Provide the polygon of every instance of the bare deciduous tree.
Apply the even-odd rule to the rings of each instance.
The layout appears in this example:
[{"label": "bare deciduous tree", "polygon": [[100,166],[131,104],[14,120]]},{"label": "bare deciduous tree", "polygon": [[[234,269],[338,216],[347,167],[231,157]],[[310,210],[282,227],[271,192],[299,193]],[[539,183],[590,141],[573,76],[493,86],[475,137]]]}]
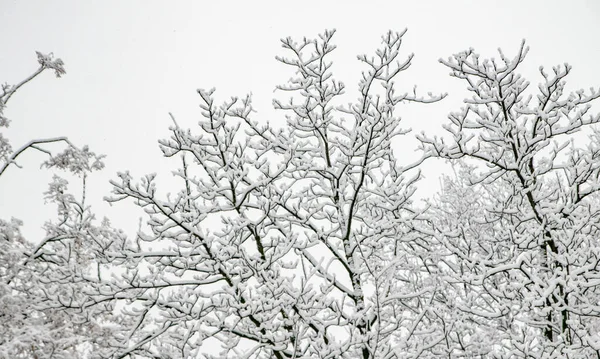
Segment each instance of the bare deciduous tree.
[{"label": "bare deciduous tree", "polygon": [[180,188],[175,194],[158,195],[153,174],[135,182],[129,173],[122,173],[109,200],[115,202],[130,198],[148,214],[147,229],[140,231],[135,240],[121,244],[125,251],[106,254],[115,271],[121,273],[108,288],[98,292],[96,301],[113,300],[123,307],[123,320],[130,324],[117,333],[120,345],[108,353],[114,357],[191,357],[199,355],[238,358],[298,358],[302,357],[387,358],[431,352],[433,347],[445,338],[439,316],[435,312],[436,282],[425,270],[431,255],[411,229],[411,198],[419,173],[406,174],[413,166],[401,167],[389,145],[406,131],[400,130],[396,107],[400,102],[435,102],[444,96],[419,97],[414,94],[397,92],[394,80],[410,66],[412,55],[403,60],[399,54],[403,33],[387,33],[375,55],[357,57],[367,67],[359,84],[359,99],[347,106],[338,105],[346,86],[333,78],[329,54],[335,49],[332,30],[315,39],[296,42],[288,37],[281,42],[288,55],[276,58],[294,69],[296,75],[278,89],[292,95],[289,101],[274,100],[274,106],[286,114],[287,124],[281,128],[259,124],[250,117],[253,111],[250,98],[233,98],[218,106],[211,91],[199,90],[203,117],[194,133],[174,121],[170,138],[159,142],[164,155],[182,163],[174,175],[180,180]]},{"label": "bare deciduous tree", "polygon": [[[600,115],[589,115],[590,104],[600,96],[596,90],[565,93],[565,79],[571,70],[569,64],[553,67],[551,74],[540,68],[543,81],[536,90],[528,94],[529,82],[516,72],[529,50],[523,43],[515,58],[507,58],[501,51],[499,61],[481,59],[473,50],[459,53],[441,62],[451,69],[453,76],[466,82],[472,95],[460,112],[450,114],[446,129],[450,135],[449,141],[420,136],[424,149],[430,155],[451,160],[466,159],[480,166],[463,166],[457,180],[445,180],[445,188],[431,217],[431,236],[438,243],[443,261],[440,267],[447,275],[456,299],[452,304],[451,316],[462,322],[454,336],[456,353],[504,358],[522,357],[545,358],[590,358],[600,355],[599,318],[597,272],[598,268],[600,143],[598,130],[589,127],[600,122]],[[587,147],[576,146],[572,134],[587,128],[590,135]]]}]

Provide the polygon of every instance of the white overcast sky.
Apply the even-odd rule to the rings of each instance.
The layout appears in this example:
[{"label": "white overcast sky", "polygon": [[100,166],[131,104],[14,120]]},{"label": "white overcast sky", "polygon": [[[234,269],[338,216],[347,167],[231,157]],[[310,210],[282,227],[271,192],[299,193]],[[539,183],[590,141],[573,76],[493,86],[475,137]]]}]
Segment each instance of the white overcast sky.
[{"label": "white overcast sky", "polygon": [[[326,29],[337,29],[334,75],[348,86],[347,101],[355,100],[360,67],[355,55],[374,51],[385,31],[408,29],[404,45],[405,54],[416,53],[412,68],[399,81],[399,87],[409,91],[415,83],[421,91],[449,92],[450,96],[441,103],[430,106],[410,106],[400,109],[406,127],[438,134],[448,112],[460,108],[464,88],[437,60],[473,46],[484,57],[497,56],[496,49],[500,47],[512,57],[524,38],[531,49],[522,71],[535,84],[540,80],[535,71],[541,65],[548,67],[565,62],[573,65],[570,88],[600,86],[600,1],[401,1],[32,1],[0,0],[0,82],[16,83],[37,68],[35,51],[52,52],[64,60],[68,75],[58,80],[49,72],[21,90],[11,99],[6,114],[12,121],[10,129],[3,132],[16,148],[29,139],[65,135],[78,145],[88,144],[95,152],[107,155],[105,170],[91,178],[89,195],[98,213],[110,217],[115,225],[130,230],[135,228],[139,214],[131,205],[108,206],[100,200],[111,190],[107,179],[116,178],[116,172],[129,169],[136,177],[155,171],[166,178],[170,175],[156,143],[159,138],[168,136],[169,111],[176,116],[180,124],[194,126],[199,114],[197,88],[217,87],[217,98],[253,93],[259,121],[283,122],[283,117],[270,109],[274,86],[287,80],[292,74],[289,69],[275,61],[274,55],[282,54],[279,39],[286,36],[313,37]],[[21,156],[22,169],[13,167],[0,178],[0,219],[15,217],[25,221],[24,232],[30,238],[42,235],[40,228],[44,221],[54,216],[54,208],[43,203],[42,194],[52,173],[39,168],[44,156],[34,151]],[[435,190],[438,163],[429,165],[422,188]],[[398,147],[407,161],[413,158],[416,142],[409,138]]]}]

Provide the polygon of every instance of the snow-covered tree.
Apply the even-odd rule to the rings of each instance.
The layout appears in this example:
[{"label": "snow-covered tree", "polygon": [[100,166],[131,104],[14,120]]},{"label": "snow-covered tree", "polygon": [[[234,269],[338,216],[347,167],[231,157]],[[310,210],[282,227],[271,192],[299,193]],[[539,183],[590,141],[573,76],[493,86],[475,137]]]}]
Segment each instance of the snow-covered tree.
[{"label": "snow-covered tree", "polygon": [[[78,149],[65,137],[38,139],[32,140],[13,151],[8,139],[0,134],[0,176],[12,165],[19,167],[16,159],[24,150],[35,149],[50,156],[43,166],[69,171],[83,180],[84,196],[79,201],[67,191],[67,180],[55,176],[45,195],[47,201],[56,205],[58,210],[58,221],[48,221],[44,226],[46,237],[42,239],[25,239],[20,232],[21,221],[14,218],[8,220],[0,219],[0,358],[80,358],[84,351],[92,348],[94,342],[102,338],[99,311],[106,309],[111,313],[111,308],[96,306],[91,310],[83,310],[85,288],[89,287],[87,277],[92,271],[93,246],[89,245],[91,235],[100,232],[109,226],[92,227],[93,216],[85,202],[85,180],[88,173],[102,168],[101,156],[97,156],[86,147]],[[4,110],[9,100],[19,88],[33,79],[47,69],[53,70],[58,78],[65,73],[62,60],[38,52],[39,69],[17,85],[4,84],[0,96],[0,127],[8,127],[9,121],[4,115]],[[68,147],[62,152],[54,155],[45,145],[56,142],[64,143]]]},{"label": "snow-covered tree", "polygon": [[274,106],[288,118],[284,125],[260,124],[252,118],[253,109],[250,97],[233,98],[218,105],[213,91],[198,90],[203,115],[194,131],[174,119],[170,138],[159,141],[164,154],[180,164],[174,175],[180,187],[170,183],[167,195],[159,192],[155,173],[136,182],[129,173],[121,173],[109,201],[114,202],[130,199],[144,210],[148,218],[136,237],[116,245],[124,250],[105,253],[107,267],[115,273],[110,284],[103,285],[92,300],[99,302],[113,301],[121,310],[123,327],[115,331],[115,339],[103,354],[114,358],[135,357],[189,358],[201,356],[225,358],[355,358],[436,357],[436,346],[445,338],[443,318],[436,313],[437,276],[426,269],[434,260],[421,235],[411,230],[411,199],[419,173],[410,173],[414,166],[401,166],[389,145],[403,134],[395,108],[402,102],[435,102],[444,96],[419,97],[413,93],[398,93],[394,80],[410,66],[412,55],[401,59],[400,50],[404,33],[387,33],[374,56],[358,56],[365,67],[356,101],[342,107],[341,101],[346,86],[333,78],[330,54],[335,48],[331,41],[334,31],[325,32],[316,39],[281,40],[287,55],[276,58],[296,72],[279,90],[292,96],[286,100],[274,99]]},{"label": "snow-covered tree", "polygon": [[[567,64],[555,67],[548,73],[543,67],[539,70],[543,80],[534,91],[530,91],[529,82],[516,72],[529,50],[523,42],[515,58],[508,58],[500,51],[500,60],[481,59],[472,49],[440,61],[451,69],[451,75],[466,82],[472,95],[460,111],[449,115],[450,122],[444,127],[451,135],[443,139],[419,136],[428,155],[454,161],[463,161],[455,178],[446,177],[442,193],[424,218],[428,224],[419,229],[433,240],[441,259],[437,269],[443,274],[447,294],[454,299],[447,302],[447,315],[455,327],[449,334],[449,353],[457,357],[534,358],[594,358],[600,356],[600,289],[598,280],[600,240],[600,132],[592,126],[600,121],[600,115],[590,115],[590,104],[600,96],[598,90],[567,92],[565,79],[572,68]],[[589,135],[586,147],[576,145],[575,133],[581,143],[584,134]]]},{"label": "snow-covered tree", "polygon": [[[218,102],[214,90],[199,90],[201,113],[196,128],[173,116],[169,138],[158,141],[163,154],[176,165],[171,180],[149,174],[136,181],[129,172],[119,173],[108,202],[131,201],[145,213],[136,236],[128,238],[105,220],[97,224],[84,195],[88,173],[103,168],[102,159],[85,147],[77,148],[64,137],[29,141],[15,151],[0,134],[0,175],[17,162],[18,155],[31,147],[49,155],[45,167],[64,170],[82,182],[82,196],[69,194],[65,178],[53,177],[45,199],[57,206],[59,219],[45,223],[46,238],[30,241],[21,236],[19,219],[0,220],[0,357],[109,358],[447,358],[591,358],[600,356],[600,275],[600,131],[594,127],[600,115],[590,115],[590,104],[600,96],[599,90],[566,92],[567,64],[553,68],[551,74],[540,68],[543,81],[535,91],[517,71],[528,51],[523,43],[514,59],[484,60],[471,49],[442,61],[454,77],[465,80],[472,95],[460,111],[449,115],[446,138],[418,135],[423,156],[415,162],[392,150],[392,142],[403,140],[397,106],[402,102],[432,103],[444,97],[400,92],[395,82],[413,61],[400,55],[404,33],[388,32],[372,56],[357,56],[364,68],[354,102],[345,98],[346,87],[332,75],[333,30],[312,39],[282,39],[285,54],[276,59],[294,70],[292,77],[277,89],[280,96],[272,102],[285,121],[258,123],[250,96]],[[424,206],[411,201],[420,177],[419,166],[431,157],[452,161],[456,175],[442,177],[442,191]],[[41,69],[16,86],[3,85],[0,100],[0,127],[9,126],[2,112],[13,93],[47,68],[64,75],[63,62],[38,53]],[[53,155],[46,146],[56,141],[67,145],[63,152]],[[588,135],[587,146],[576,145],[584,135]]]}]

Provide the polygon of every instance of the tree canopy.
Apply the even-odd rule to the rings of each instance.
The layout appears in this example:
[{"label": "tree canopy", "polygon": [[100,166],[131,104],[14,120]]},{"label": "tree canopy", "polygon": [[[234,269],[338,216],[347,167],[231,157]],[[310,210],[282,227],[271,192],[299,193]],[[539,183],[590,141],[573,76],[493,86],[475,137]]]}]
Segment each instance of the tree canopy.
[{"label": "tree canopy", "polygon": [[[445,99],[446,94],[418,93],[412,85],[397,85],[414,57],[402,51],[404,32],[387,32],[373,54],[357,56],[364,69],[355,93],[333,76],[334,31],[326,31],[314,39],[282,38],[283,53],[275,59],[291,68],[292,78],[279,86],[273,105],[287,122],[276,126],[255,120],[251,95],[217,102],[214,90],[197,90],[202,114],[200,120],[173,117],[168,137],[159,141],[161,152],[177,166],[169,185],[158,184],[155,172],[136,179],[127,171],[119,173],[106,200],[138,206],[146,215],[136,235],[129,238],[106,219],[97,220],[86,200],[86,177],[103,167],[104,157],[63,137],[31,140],[15,150],[0,134],[0,175],[18,165],[17,156],[32,148],[49,155],[44,167],[65,171],[82,183],[83,193],[77,196],[68,191],[68,180],[55,175],[44,198],[57,206],[57,219],[46,222],[44,239],[23,239],[19,219],[0,220],[0,356],[47,358],[442,358],[591,358],[600,356],[600,316],[598,268],[600,261],[600,134],[595,126],[600,120],[590,109],[600,90],[567,92],[564,87],[571,68],[567,63],[548,71],[540,67],[541,82],[534,90],[519,71],[529,49],[523,42],[513,58],[499,51],[499,59],[482,59],[472,48],[440,61],[470,93],[462,108],[448,115],[443,138],[421,132],[416,162],[401,161],[406,155],[392,149],[392,144],[412,135],[402,127],[400,112],[407,102],[423,106]],[[442,190],[424,201],[414,200],[424,161],[450,161],[455,173],[442,176]],[[39,69],[17,85],[3,85],[0,101],[0,127],[10,124],[2,112],[14,92],[49,68],[59,77],[65,74],[62,60],[38,53]],[[62,142],[65,151],[55,154],[43,146]],[[583,145],[573,135],[579,131],[589,135]]]}]

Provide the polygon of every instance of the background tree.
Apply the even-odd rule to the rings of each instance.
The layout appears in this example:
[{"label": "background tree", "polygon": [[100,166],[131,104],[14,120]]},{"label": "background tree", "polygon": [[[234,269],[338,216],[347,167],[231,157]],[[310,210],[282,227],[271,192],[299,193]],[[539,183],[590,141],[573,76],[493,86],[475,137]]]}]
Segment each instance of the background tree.
[{"label": "background tree", "polygon": [[[571,70],[569,64],[553,67],[551,74],[540,68],[543,79],[535,92],[528,94],[529,83],[516,71],[529,50],[523,43],[514,59],[508,58],[500,51],[500,60],[484,60],[471,49],[440,61],[452,70],[451,75],[467,82],[472,97],[465,100],[465,107],[449,116],[450,123],[444,128],[450,133],[450,139],[420,137],[427,155],[452,160],[469,160],[475,167],[463,166],[457,179],[444,181],[444,189],[432,211],[426,216],[431,226],[426,232],[439,244],[441,261],[438,269],[445,273],[456,301],[449,302],[450,316],[461,322],[453,336],[457,355],[484,355],[492,357],[585,358],[600,356],[598,289],[597,279],[598,261],[600,137],[596,129],[589,127],[600,122],[600,115],[589,115],[590,104],[600,96],[597,90],[565,92],[565,79]],[[576,147],[574,133],[586,128],[589,135],[587,147]]]},{"label": "background tree", "polygon": [[[101,156],[95,156],[87,147],[77,148],[65,137],[48,138],[31,140],[14,151],[8,139],[0,134],[0,175],[12,165],[18,166],[17,157],[27,149],[35,149],[50,156],[43,166],[69,171],[83,180],[83,198],[78,200],[67,191],[67,181],[56,175],[45,194],[47,201],[57,205],[58,221],[45,223],[46,237],[40,240],[25,239],[20,232],[21,221],[14,218],[7,220],[0,219],[0,358],[80,358],[85,350],[91,348],[94,342],[101,340],[101,327],[94,322],[101,318],[95,316],[102,307],[97,305],[93,311],[82,311],[83,296],[91,263],[90,234],[101,230],[92,226],[93,216],[85,202],[85,180],[88,173],[102,168]],[[19,88],[32,80],[46,70],[53,70],[58,78],[65,73],[62,60],[37,52],[39,68],[31,75],[16,85],[3,84],[0,96],[0,127],[8,127],[9,121],[4,115],[4,110],[8,102]],[[54,155],[45,145],[57,142],[65,143],[68,147],[62,152]]]}]

